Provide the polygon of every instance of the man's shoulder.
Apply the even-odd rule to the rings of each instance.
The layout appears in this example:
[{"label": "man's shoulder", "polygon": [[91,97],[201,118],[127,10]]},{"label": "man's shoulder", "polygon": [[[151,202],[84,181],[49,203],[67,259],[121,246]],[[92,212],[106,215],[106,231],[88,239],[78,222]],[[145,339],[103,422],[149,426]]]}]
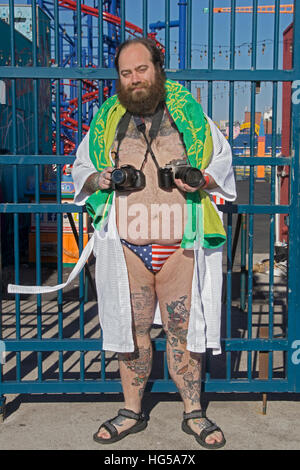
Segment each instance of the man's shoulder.
[{"label": "man's shoulder", "polygon": [[119,103],[117,94],[113,95],[104,101],[100,107],[96,115],[100,113],[107,112],[114,106]]},{"label": "man's shoulder", "polygon": [[188,91],[186,87],[177,81],[168,79],[165,81],[165,85],[166,89],[171,91],[174,90],[181,90]]},{"label": "man's shoulder", "polygon": [[119,101],[117,95],[113,95],[106,100],[104,102],[100,107],[94,116],[91,123],[91,129],[93,129],[100,122],[106,121],[107,116],[112,108],[116,107],[119,103]]}]

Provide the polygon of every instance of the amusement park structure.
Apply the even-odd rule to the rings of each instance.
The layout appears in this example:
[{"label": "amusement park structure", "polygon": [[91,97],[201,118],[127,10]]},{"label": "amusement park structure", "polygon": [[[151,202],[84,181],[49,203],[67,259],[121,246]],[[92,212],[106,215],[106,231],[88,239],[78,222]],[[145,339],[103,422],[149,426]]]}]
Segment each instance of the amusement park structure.
[{"label": "amusement park structure", "polygon": [[[258,5],[257,8],[257,12],[260,13],[275,13],[275,5]],[[280,5],[279,10],[280,13],[285,13],[292,14],[294,11],[294,5],[292,4],[286,4],[284,5]],[[235,8],[236,13],[252,13],[253,11],[253,7],[251,6],[240,6]],[[229,7],[217,7],[213,8],[213,13],[229,13],[231,12],[231,8]]]},{"label": "amusement park structure", "polygon": [[[149,27],[143,8],[143,28],[124,20],[125,0],[26,0],[16,0],[0,4],[0,34],[2,38],[0,49],[0,66],[32,66],[70,68],[113,68],[115,54],[118,46],[124,38],[151,37],[164,52],[164,46],[156,38],[158,30],[166,26],[160,22]],[[93,116],[104,100],[115,92],[115,84],[113,79],[98,80],[61,78],[57,81],[50,78],[41,78],[37,80],[17,78],[14,82],[8,79],[0,80],[0,148],[1,154],[11,153],[12,148],[17,154],[62,155],[74,155],[80,141],[88,131]],[[62,173],[59,178],[63,197],[72,198],[74,190],[71,175],[71,165],[45,165],[39,171],[41,196],[46,197],[55,196],[57,189],[57,172]],[[178,68],[185,69],[186,45],[187,2],[179,2],[178,9],[179,21],[171,22],[170,27],[178,29],[179,48],[178,53]],[[35,192],[35,184],[30,167],[19,165],[18,170],[19,180],[18,195],[20,200],[32,200]],[[0,200],[13,201],[12,171],[10,166],[3,166],[1,176],[2,186]],[[54,216],[53,221],[45,220],[45,230],[53,231],[56,220]],[[14,34],[12,38],[10,23],[13,5]],[[24,232],[27,232],[28,221],[24,219]],[[13,106],[16,114],[13,125]],[[12,226],[8,226],[7,233],[12,231]],[[36,231],[34,225],[30,231]]]},{"label": "amusement park structure", "polygon": [[[84,67],[113,67],[116,50],[121,41],[120,29],[121,25],[120,10],[120,0],[104,0],[99,3],[98,7],[81,3],[82,29],[83,36],[81,64]],[[62,150],[64,154],[73,154],[78,143],[78,104],[77,87],[74,81],[70,80],[67,85],[65,81],[61,82],[60,104],[61,108],[60,118]],[[76,35],[76,18],[77,4],[76,0],[58,0],[59,13],[66,17],[67,13],[71,13],[71,22],[64,26],[60,23],[59,32],[59,65],[65,67],[78,65]],[[102,104],[105,99],[115,92],[115,86],[112,80],[105,80],[100,90],[97,81],[82,80],[83,93],[81,98],[82,108],[81,122],[83,134],[87,132],[93,115],[94,107]],[[98,44],[95,48],[96,37],[94,35],[93,19],[99,18],[99,8],[101,4],[102,17],[107,26],[103,39],[102,64],[99,63]],[[148,34],[144,34],[143,30],[138,26],[125,20],[125,31],[129,37],[141,37],[146,35],[154,39],[159,47],[163,50],[163,46],[156,39],[156,33],[152,31]],[[53,2],[49,2],[45,0],[40,0],[39,5],[54,20]],[[53,123],[53,133],[55,137],[55,123]],[[99,97],[99,89],[101,94]]]},{"label": "amusement park structure", "polygon": [[[78,58],[77,35],[78,23],[77,14],[78,0],[59,0],[55,9],[56,2],[45,0],[36,0],[36,4],[49,21],[48,27],[52,41],[48,51],[49,66],[72,67],[80,66],[85,67],[113,67],[115,52],[121,40],[121,0],[85,0],[80,1],[81,21],[81,49],[80,58]],[[59,92],[60,122],[60,137],[61,147],[59,151],[66,155],[74,153],[78,143],[78,95],[79,91],[76,80],[65,80],[60,80]],[[115,92],[115,85],[113,80],[103,80],[101,88],[98,81],[84,79],[82,83],[80,102],[80,134],[84,134],[88,131],[91,120],[95,110],[106,98]],[[169,27],[178,29],[178,68],[183,70],[186,66],[186,54],[187,2],[178,2],[178,20],[169,21]],[[148,25],[149,32],[130,22],[125,20],[125,31],[128,37],[138,37],[147,36],[153,38],[159,47],[164,51],[164,45],[159,42],[156,37],[159,30],[166,28],[166,23],[161,21]],[[99,11],[102,11],[103,29],[103,35],[101,42],[103,50],[99,53],[99,41],[96,22],[99,17]],[[57,130],[56,113],[52,112],[52,125],[53,150],[56,154]],[[275,13],[274,5],[257,6],[257,13]],[[22,25],[21,20],[26,8],[19,5],[15,2],[15,16],[18,9],[20,23],[16,24],[16,29]],[[293,4],[280,5],[280,13],[293,13]],[[236,7],[236,13],[252,13],[252,7]],[[230,13],[231,9],[227,7],[214,8],[214,13]],[[52,89],[53,93],[52,107],[54,111],[57,101],[54,85]],[[27,37],[32,40],[32,25],[27,26]],[[8,8],[6,13],[2,11],[0,19],[7,20]],[[31,11],[32,0],[27,0],[27,11]],[[59,18],[59,24],[55,35],[55,19]],[[58,54],[54,59],[55,40],[57,44]],[[203,13],[208,13],[205,8]],[[20,33],[25,34],[23,29]]]}]

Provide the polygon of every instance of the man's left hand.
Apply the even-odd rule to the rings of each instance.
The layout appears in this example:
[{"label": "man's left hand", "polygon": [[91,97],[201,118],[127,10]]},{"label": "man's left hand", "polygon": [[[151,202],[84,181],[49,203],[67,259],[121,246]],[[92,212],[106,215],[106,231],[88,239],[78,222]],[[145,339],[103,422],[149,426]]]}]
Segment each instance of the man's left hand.
[{"label": "man's left hand", "polygon": [[185,183],[180,179],[173,178],[176,185],[181,191],[186,192],[194,192],[199,190],[199,187],[192,187]]}]

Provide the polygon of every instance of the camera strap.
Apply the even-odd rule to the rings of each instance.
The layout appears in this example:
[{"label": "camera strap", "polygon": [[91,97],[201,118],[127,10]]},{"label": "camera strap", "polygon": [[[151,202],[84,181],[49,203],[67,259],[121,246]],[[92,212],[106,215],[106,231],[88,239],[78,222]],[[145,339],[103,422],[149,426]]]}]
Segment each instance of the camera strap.
[{"label": "camera strap", "polygon": [[158,106],[156,111],[153,117],[151,127],[149,131],[150,143],[146,135],[146,126],[143,118],[139,116],[133,116],[138,131],[142,133],[147,144],[147,148],[143,163],[141,169],[142,170],[146,162],[148,153],[150,154],[158,170],[160,168],[153,151],[151,147],[153,141],[156,137],[158,133],[163,117],[164,111],[164,107],[161,102]]},{"label": "camera strap", "polygon": [[[149,131],[150,143],[146,135],[146,126],[143,118],[139,116],[133,116],[134,121],[138,131],[142,133],[147,144],[147,148],[141,168],[142,170],[147,160],[148,152],[150,154],[157,168],[159,168],[159,166],[155,156],[152,150],[151,145],[153,141],[156,137],[158,133],[162,120],[164,112],[164,107],[162,103],[160,103],[153,117],[151,127]],[[129,111],[127,111],[122,117],[119,123],[116,137],[118,142],[117,149],[115,153],[115,166],[117,169],[119,162],[119,151],[121,143],[125,136],[129,125],[130,120],[132,115]]]},{"label": "camera strap", "polygon": [[115,166],[117,169],[119,162],[119,151],[121,143],[125,136],[128,128],[131,117],[131,113],[127,111],[126,111],[124,115],[122,117],[119,123],[117,133],[117,139],[118,143],[117,150],[115,153]]}]

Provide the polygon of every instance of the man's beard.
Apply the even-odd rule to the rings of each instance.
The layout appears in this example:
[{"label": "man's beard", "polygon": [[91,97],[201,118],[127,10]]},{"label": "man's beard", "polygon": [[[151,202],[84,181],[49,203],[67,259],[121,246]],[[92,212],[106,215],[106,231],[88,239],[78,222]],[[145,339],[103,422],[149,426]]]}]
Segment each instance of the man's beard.
[{"label": "man's beard", "polygon": [[[135,115],[143,115],[152,114],[155,110],[158,104],[165,99],[165,77],[160,72],[156,71],[154,83],[151,84],[142,82],[136,87],[131,86],[126,88],[121,84],[120,80],[117,81],[117,92],[120,103],[131,113]],[[139,88],[143,88],[142,92],[136,91],[132,91]]]}]

